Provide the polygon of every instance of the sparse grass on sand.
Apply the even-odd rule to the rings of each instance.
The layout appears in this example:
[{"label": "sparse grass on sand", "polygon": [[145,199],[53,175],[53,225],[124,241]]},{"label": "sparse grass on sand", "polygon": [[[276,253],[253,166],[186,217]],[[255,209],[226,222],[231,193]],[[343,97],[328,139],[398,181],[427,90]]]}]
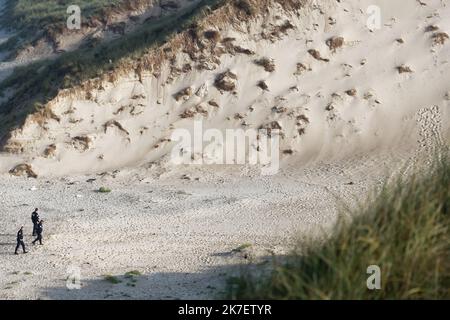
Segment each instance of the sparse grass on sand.
[{"label": "sparse grass on sand", "polygon": [[[244,271],[239,277],[230,279],[226,298],[241,299],[443,299],[450,299],[450,163],[449,154],[446,150],[442,156],[436,156],[434,163],[427,165],[412,175],[396,177],[365,202],[359,205],[356,210],[345,209],[332,237],[321,243],[308,241],[308,245],[303,244],[303,250],[297,249],[282,262],[274,262],[273,269],[257,272]],[[378,265],[381,270],[381,290],[368,290],[366,283],[369,276],[366,269],[371,265]],[[348,219],[349,214],[355,218]]]},{"label": "sparse grass on sand", "polygon": [[246,244],[243,244],[232,250],[232,252],[241,252],[246,249],[252,247],[252,244],[248,243],[244,243]]},{"label": "sparse grass on sand", "polygon": [[121,280],[114,276],[110,275],[105,275],[104,278],[104,280],[113,284],[118,284],[122,282]]},{"label": "sparse grass on sand", "polygon": [[109,188],[107,187],[101,187],[98,189],[98,193],[109,193],[113,191]]},{"label": "sparse grass on sand", "polygon": [[126,278],[132,278],[136,276],[141,276],[142,274],[141,272],[136,270],[131,270],[133,271],[126,272],[125,275]]},{"label": "sparse grass on sand", "polygon": [[[132,287],[136,287],[136,283],[139,281],[134,277],[142,276],[141,272],[140,272],[136,270],[131,270],[133,271],[126,272],[124,276],[123,277],[125,282],[126,280],[126,286]],[[118,284],[122,283],[122,281],[118,276],[114,276],[112,275],[108,274],[103,276],[105,281],[106,281],[113,284]]]},{"label": "sparse grass on sand", "polygon": [[134,277],[138,277],[142,275],[141,271],[133,270],[132,271],[126,272],[124,276],[127,280],[127,281],[126,285],[130,287],[136,287],[136,283],[139,281]]}]

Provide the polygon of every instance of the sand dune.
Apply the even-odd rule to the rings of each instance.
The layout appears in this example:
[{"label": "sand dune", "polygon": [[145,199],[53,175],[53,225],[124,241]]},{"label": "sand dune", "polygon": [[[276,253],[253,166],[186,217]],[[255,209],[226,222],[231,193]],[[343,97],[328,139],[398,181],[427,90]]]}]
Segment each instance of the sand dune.
[{"label": "sand dune", "polygon": [[[202,120],[205,129],[258,128],[276,120],[282,128],[281,149],[293,151],[284,159],[284,164],[339,158],[376,149],[412,146],[419,139],[418,112],[427,108],[440,114],[442,134],[448,136],[448,73],[449,41],[436,45],[433,36],[449,29],[449,7],[440,1],[431,1],[424,7],[410,0],[400,6],[381,1],[383,28],[372,32],[367,26],[367,13],[363,9],[370,6],[371,1],[353,1],[339,4],[334,1],[323,1],[317,6],[308,5],[295,14],[275,5],[267,16],[235,26],[221,26],[216,36],[223,40],[211,45],[214,51],[227,50],[228,43],[223,39],[233,39],[233,47],[247,50],[252,53],[210,54],[206,61],[195,62],[184,52],[175,52],[172,62],[163,63],[159,75],[144,73],[139,80],[134,71],[114,81],[69,93],[63,93],[49,103],[45,113],[30,116],[24,126],[14,132],[5,150],[24,151],[23,162],[29,163],[39,175],[62,175],[74,173],[91,173],[146,165],[150,162],[164,162],[175,143],[170,141],[173,130],[179,128],[192,128],[194,120]],[[215,79],[228,69],[235,74],[235,88],[226,92],[217,87]],[[91,142],[80,150],[74,141],[82,137]],[[329,47],[332,38],[342,40],[339,47]],[[268,69],[258,64],[265,59],[273,65]],[[123,130],[118,130],[117,125],[105,130],[105,124],[120,124]],[[433,33],[426,30],[431,24],[439,27]],[[319,60],[310,53],[316,52],[326,58]],[[205,25],[204,30],[216,30],[215,25]],[[409,68],[410,72],[398,71],[401,66]],[[209,70],[196,70],[204,63]],[[50,145],[53,150],[50,157],[46,152]],[[267,88],[263,91],[259,85],[263,82]],[[279,29],[288,24],[287,30]]]},{"label": "sand dune", "polygon": [[[127,70],[111,81],[95,79],[76,89],[63,91],[40,112],[29,115],[24,125],[13,131],[0,156],[0,222],[7,226],[0,240],[2,267],[0,281],[0,298],[210,298],[222,290],[224,276],[236,271],[236,264],[267,256],[272,252],[285,253],[299,234],[317,236],[332,226],[336,218],[336,198],[350,202],[382,183],[387,176],[426,154],[436,142],[448,142],[450,135],[450,42],[444,35],[450,33],[450,6],[442,0],[416,1],[361,0],[341,1],[309,1],[298,11],[286,9],[274,0],[265,15],[246,21],[229,23],[221,10],[201,24],[203,50],[198,48],[190,52],[174,45],[183,35],[165,45],[170,59],[163,59],[156,70]],[[193,130],[195,121],[201,121],[204,129],[237,129],[280,128],[281,170],[274,176],[260,176],[259,166],[175,165],[169,159],[176,142],[170,139],[176,129]],[[16,227],[29,222],[30,209],[40,207],[48,224],[44,247],[34,248],[30,254],[17,257],[11,255]],[[102,278],[104,274],[122,275],[131,270],[138,270],[143,273],[135,287],[109,283]],[[65,288],[66,269],[72,265],[81,268],[84,289],[70,291]],[[367,8],[378,5],[382,12],[380,29],[369,27]],[[252,244],[245,255],[231,251],[244,243]],[[94,192],[102,185],[114,190],[109,195]],[[10,176],[12,168],[18,176],[37,174],[37,179]],[[207,158],[211,154],[203,153],[191,157]]]}]

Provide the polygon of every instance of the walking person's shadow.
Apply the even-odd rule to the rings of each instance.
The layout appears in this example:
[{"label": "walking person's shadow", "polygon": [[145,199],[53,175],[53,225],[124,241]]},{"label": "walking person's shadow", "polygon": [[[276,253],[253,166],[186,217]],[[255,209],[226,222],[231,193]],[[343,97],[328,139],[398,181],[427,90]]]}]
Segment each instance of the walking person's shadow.
[{"label": "walking person's shadow", "polygon": [[13,246],[17,243],[9,242],[11,243],[2,242],[4,243],[0,243],[0,246]]},{"label": "walking person's shadow", "polygon": [[0,255],[5,255],[13,253],[16,245],[16,242],[10,241],[16,236],[13,234],[0,234],[0,237],[4,237],[9,239],[3,239],[2,238],[3,242],[0,242]]}]

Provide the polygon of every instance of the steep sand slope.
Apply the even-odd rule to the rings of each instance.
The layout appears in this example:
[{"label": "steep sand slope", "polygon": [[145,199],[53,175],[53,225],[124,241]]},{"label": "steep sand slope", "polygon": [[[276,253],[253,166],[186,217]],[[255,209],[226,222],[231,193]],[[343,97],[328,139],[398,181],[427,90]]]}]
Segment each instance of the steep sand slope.
[{"label": "steep sand slope", "polygon": [[[154,72],[144,70],[138,75],[134,71],[111,82],[98,84],[62,94],[49,104],[44,113],[29,117],[23,128],[15,131],[6,148],[13,151],[24,150],[24,162],[30,163],[38,175],[61,175],[73,173],[98,172],[145,165],[155,161],[164,165],[175,143],[169,141],[175,128],[192,128],[194,120],[202,120],[204,128],[257,128],[277,123],[282,129],[281,150],[289,150],[283,164],[332,158],[336,159],[373,150],[411,146],[420,138],[420,123],[431,117],[439,123],[438,137],[449,135],[449,72],[450,41],[444,38],[442,44],[435,43],[436,35],[450,30],[450,7],[440,0],[428,1],[424,6],[413,0],[396,4],[380,0],[382,23],[381,29],[371,31],[367,26],[368,15],[365,11],[374,1],[357,0],[340,3],[327,1],[307,5],[298,12],[287,11],[275,3],[263,17],[237,25],[214,25],[214,18],[201,28],[214,37],[199,39],[206,49],[195,52],[196,58],[175,48],[170,62],[162,62]],[[217,88],[215,79],[228,69],[237,77],[230,91]],[[332,37],[344,39],[339,47],[331,49],[326,42]],[[256,60],[264,61],[265,66],[257,65]],[[262,80],[267,86],[266,90],[261,89]],[[436,26],[436,31],[427,30],[431,26]],[[85,143],[79,147],[80,136]]]}]

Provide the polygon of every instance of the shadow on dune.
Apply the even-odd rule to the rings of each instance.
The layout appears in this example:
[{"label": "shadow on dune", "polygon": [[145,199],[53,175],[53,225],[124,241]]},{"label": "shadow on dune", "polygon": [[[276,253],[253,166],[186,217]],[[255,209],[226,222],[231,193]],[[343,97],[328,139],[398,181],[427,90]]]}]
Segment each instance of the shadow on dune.
[{"label": "shadow on dune", "polygon": [[100,275],[97,279],[89,280],[81,280],[81,288],[69,290],[66,284],[69,280],[61,280],[60,285],[42,290],[42,299],[63,300],[69,299],[78,300],[86,299],[91,300],[101,300],[105,299],[116,300],[136,299],[161,300],[194,299],[220,299],[225,297],[225,292],[228,278],[239,275],[248,264],[243,263],[209,268],[195,273],[171,272],[156,272],[142,275],[140,274],[130,275],[129,273],[118,275]]},{"label": "shadow on dune", "polygon": [[16,235],[12,234],[0,234],[1,239],[0,240],[0,255],[14,255],[14,251],[17,243],[15,242]]},{"label": "shadow on dune", "polygon": [[8,243],[2,242],[1,241],[0,246],[11,246],[11,247],[16,245],[16,243],[10,242]]}]

